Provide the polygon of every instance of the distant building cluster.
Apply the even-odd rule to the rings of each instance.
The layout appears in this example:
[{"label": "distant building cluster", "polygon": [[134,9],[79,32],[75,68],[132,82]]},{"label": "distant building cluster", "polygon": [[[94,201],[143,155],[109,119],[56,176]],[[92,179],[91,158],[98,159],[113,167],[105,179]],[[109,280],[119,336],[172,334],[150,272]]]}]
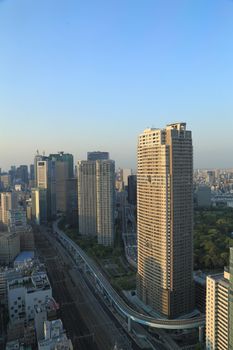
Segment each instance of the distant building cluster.
[{"label": "distant building cluster", "polygon": [[[44,267],[36,257],[35,259],[34,251],[17,251],[18,255],[12,254],[8,263],[0,266],[0,306],[3,313],[8,315],[9,320],[7,325],[6,334],[2,327],[1,334],[5,334],[5,349],[42,349],[65,349],[69,350],[73,349],[71,341],[67,337],[61,321],[59,318],[60,314],[60,309],[52,295],[52,288]],[[62,344],[67,347],[57,347]],[[59,331],[55,332],[58,326]]]},{"label": "distant building cluster", "polygon": [[198,169],[194,171],[194,196],[195,204],[199,207],[222,206],[233,207],[233,169],[214,169],[210,170],[206,169]]},{"label": "distant building cluster", "polygon": [[[30,167],[30,175],[27,166],[11,167],[10,173],[0,175],[1,182],[0,201],[0,298],[1,322],[0,326],[1,342],[4,341],[6,350],[27,349],[74,349],[63,328],[62,322],[59,318],[60,314],[59,306],[53,298],[51,285],[44,267],[36,257],[34,252],[35,248],[33,225],[38,224],[46,224],[60,212],[66,213],[71,222],[77,215],[76,181],[73,176],[73,158],[60,153],[46,157],[37,155],[35,165]],[[54,177],[55,171],[57,177]]]}]

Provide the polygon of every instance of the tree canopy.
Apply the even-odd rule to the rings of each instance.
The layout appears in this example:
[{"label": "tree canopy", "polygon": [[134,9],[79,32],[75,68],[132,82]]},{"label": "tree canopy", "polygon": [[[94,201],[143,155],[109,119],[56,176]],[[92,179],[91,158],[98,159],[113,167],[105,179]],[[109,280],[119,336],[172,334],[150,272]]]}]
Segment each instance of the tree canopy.
[{"label": "tree canopy", "polygon": [[214,270],[219,269],[223,269],[224,266],[229,264],[229,247],[233,245],[233,240],[230,235],[233,231],[233,208],[212,208],[210,209],[196,209],[194,219],[194,268],[197,269]]}]

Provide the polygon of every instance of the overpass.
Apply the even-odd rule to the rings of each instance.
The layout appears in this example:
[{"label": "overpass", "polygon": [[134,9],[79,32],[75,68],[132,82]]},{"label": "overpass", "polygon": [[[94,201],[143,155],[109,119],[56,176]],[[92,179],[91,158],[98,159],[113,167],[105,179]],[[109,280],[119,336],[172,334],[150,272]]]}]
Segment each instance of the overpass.
[{"label": "overpass", "polygon": [[145,315],[135,310],[126,304],[126,303],[113,288],[109,282],[106,278],[101,272],[95,262],[72,240],[61,230],[57,227],[57,221],[53,225],[53,229],[57,234],[59,240],[63,245],[71,254],[73,258],[76,263],[81,259],[87,269],[91,272],[102,291],[106,295],[113,306],[123,315],[127,318],[128,324],[128,330],[131,331],[131,325],[132,321],[148,327],[173,330],[182,329],[190,329],[199,327],[205,325],[205,314],[194,318],[186,319],[178,319],[172,320],[157,318],[151,316]]}]

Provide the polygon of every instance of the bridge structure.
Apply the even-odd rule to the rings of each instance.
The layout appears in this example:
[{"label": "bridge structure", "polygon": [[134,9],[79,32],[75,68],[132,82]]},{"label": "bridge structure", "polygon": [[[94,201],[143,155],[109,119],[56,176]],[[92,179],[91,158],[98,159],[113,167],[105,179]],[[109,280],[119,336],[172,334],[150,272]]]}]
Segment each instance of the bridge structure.
[{"label": "bridge structure", "polygon": [[57,227],[57,221],[53,225],[53,229],[56,234],[58,239],[68,252],[69,252],[77,266],[83,262],[84,270],[90,272],[94,278],[96,284],[100,290],[108,299],[111,304],[119,314],[120,314],[127,320],[128,326],[128,331],[130,332],[132,328],[132,321],[148,327],[154,328],[176,330],[197,328],[201,329],[205,323],[205,315],[197,316],[192,318],[182,319],[181,318],[172,320],[159,318],[143,314],[135,310],[125,302],[112,286],[105,276],[102,273],[97,265],[80,247],[61,230]]}]

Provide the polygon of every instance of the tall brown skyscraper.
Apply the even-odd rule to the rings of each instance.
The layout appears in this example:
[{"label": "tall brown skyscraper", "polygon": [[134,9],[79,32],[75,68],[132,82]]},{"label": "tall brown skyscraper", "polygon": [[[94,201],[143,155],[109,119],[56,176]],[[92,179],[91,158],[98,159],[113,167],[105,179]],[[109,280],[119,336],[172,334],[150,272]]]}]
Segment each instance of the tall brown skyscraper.
[{"label": "tall brown skyscraper", "polygon": [[193,180],[193,156],[191,131],[187,131],[185,122],[168,125],[163,129],[147,129],[139,136],[138,147],[137,201],[138,235],[138,265],[137,292],[142,301],[151,306],[160,314],[170,318],[178,317],[192,311],[193,307]]}]

